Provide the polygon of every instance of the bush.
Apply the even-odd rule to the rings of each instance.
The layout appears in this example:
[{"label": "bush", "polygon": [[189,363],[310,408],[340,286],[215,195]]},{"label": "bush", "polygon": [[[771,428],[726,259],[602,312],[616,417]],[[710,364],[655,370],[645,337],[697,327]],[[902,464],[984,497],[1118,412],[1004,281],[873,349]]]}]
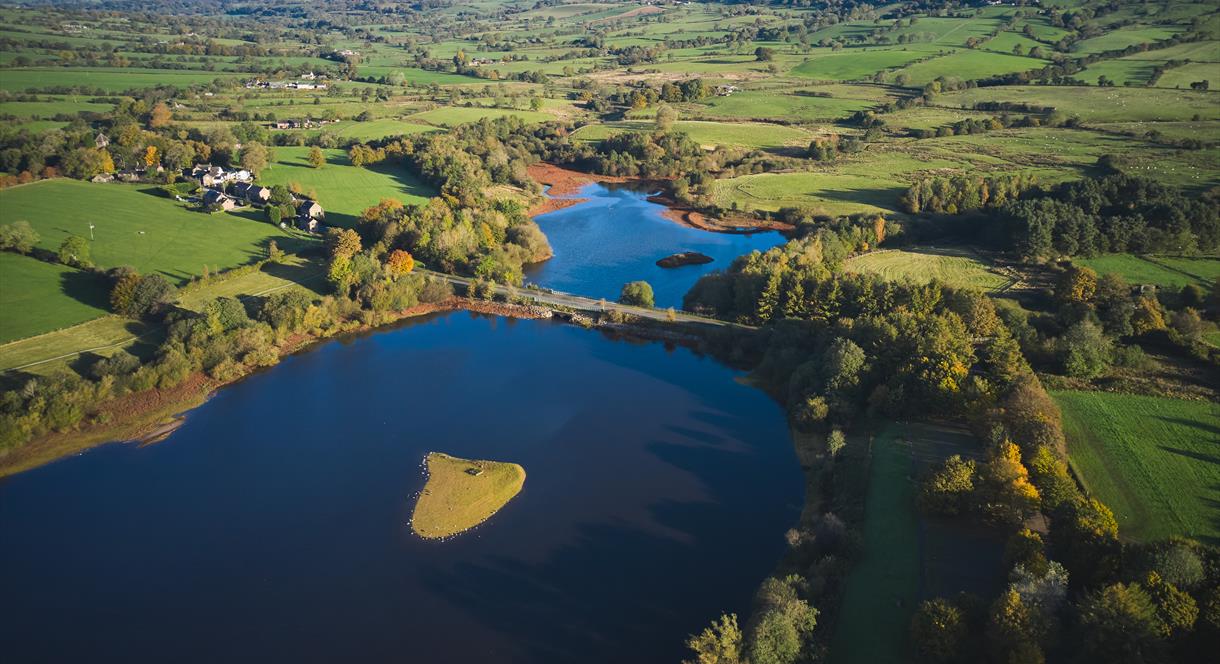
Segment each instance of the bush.
[{"label": "bush", "polygon": [[19,220],[11,223],[0,225],[0,250],[12,251],[23,254],[29,254],[41,238],[28,222],[23,220]]},{"label": "bush", "polygon": [[627,283],[623,286],[619,300],[621,304],[638,306],[652,308],[655,304],[653,289],[649,283],[645,281],[635,281]]}]

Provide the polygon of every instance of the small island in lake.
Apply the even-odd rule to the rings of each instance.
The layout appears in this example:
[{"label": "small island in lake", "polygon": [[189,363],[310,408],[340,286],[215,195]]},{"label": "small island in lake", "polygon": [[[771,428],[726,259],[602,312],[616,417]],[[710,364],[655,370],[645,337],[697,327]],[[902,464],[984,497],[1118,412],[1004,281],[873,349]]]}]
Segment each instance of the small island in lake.
[{"label": "small island in lake", "polygon": [[674,268],[689,265],[701,265],[713,262],[713,258],[704,254],[697,252],[689,251],[674,254],[656,261],[656,265],[663,268]]},{"label": "small island in lake", "polygon": [[522,466],[513,463],[481,460],[468,460],[433,451],[426,456],[427,481],[416,502],[411,521],[413,531],[422,538],[439,539],[459,534],[487,520],[517,495],[523,487],[526,475]]}]

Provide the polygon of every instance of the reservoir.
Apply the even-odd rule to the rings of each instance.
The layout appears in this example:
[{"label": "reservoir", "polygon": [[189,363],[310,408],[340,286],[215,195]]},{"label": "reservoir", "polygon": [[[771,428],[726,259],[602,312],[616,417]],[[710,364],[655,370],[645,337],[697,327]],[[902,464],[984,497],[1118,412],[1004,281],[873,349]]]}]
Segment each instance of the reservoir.
[{"label": "reservoir", "polygon": [[[682,347],[619,340],[551,321],[522,321],[457,312],[420,318],[374,334],[328,342],[220,391],[167,440],[153,445],[111,444],[0,481],[0,635],[9,662],[126,661],[676,662],[685,654],[682,641],[722,612],[748,613],[750,596],[784,552],[783,532],[795,523],[802,497],[802,479],[781,408],[762,393],[739,382],[740,373]],[[420,465],[427,451],[520,463],[528,474],[523,491],[486,524],[448,541],[424,541],[411,534],[407,521],[424,479]],[[640,205],[635,196],[609,190],[596,193],[596,205]],[[680,242],[655,253],[690,248],[710,253],[707,246]],[[608,262],[599,289],[621,279]],[[608,250],[626,265],[628,251],[616,244]],[[703,234],[728,243],[761,239]],[[558,262],[570,247],[554,235]]]},{"label": "reservoir", "polygon": [[[748,233],[718,233],[685,226],[663,217],[666,207],[648,200],[648,193],[631,187],[593,183],[582,188],[577,197],[587,200],[569,207],[534,218],[555,250],[552,258],[527,270],[525,280],[553,289],[610,301],[617,301],[624,283],[637,280],[648,281],[653,287],[657,306],[681,308],[683,296],[702,275],[714,270],[726,270],[735,258],[755,250],[764,251],[785,241],[783,235],[775,231]],[[684,251],[697,251],[713,258],[712,263],[665,269],[655,264],[658,259]]]}]

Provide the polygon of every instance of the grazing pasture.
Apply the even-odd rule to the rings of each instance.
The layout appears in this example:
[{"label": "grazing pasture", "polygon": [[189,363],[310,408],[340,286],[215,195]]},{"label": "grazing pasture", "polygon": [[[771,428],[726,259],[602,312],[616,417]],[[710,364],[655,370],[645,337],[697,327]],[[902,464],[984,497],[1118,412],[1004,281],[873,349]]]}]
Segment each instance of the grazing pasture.
[{"label": "grazing pasture", "polygon": [[0,79],[0,90],[19,92],[31,89],[36,90],[53,87],[76,87],[99,88],[109,93],[120,92],[130,89],[151,87],[163,85],[184,87],[199,84],[209,84],[218,79],[232,78],[239,74],[224,72],[127,68],[93,68],[81,67],[65,68],[51,67],[47,68],[22,68],[6,69]]},{"label": "grazing pasture", "polygon": [[1073,262],[1089,267],[1100,274],[1117,273],[1132,285],[1153,284],[1161,287],[1177,289],[1189,284],[1193,284],[1205,289],[1210,289],[1215,280],[1220,278],[1220,257],[1170,257],[1142,256],[1130,254],[1108,254],[1089,258],[1075,258]]},{"label": "grazing pasture", "polygon": [[0,344],[74,325],[106,314],[108,306],[107,283],[100,276],[66,266],[48,263],[30,257],[0,251],[0,313]]},{"label": "grazing pasture", "polygon": [[929,56],[926,52],[894,48],[890,49],[874,48],[853,48],[835,52],[828,51],[814,55],[790,71],[791,75],[820,80],[861,80],[870,78],[876,73],[883,70],[902,67],[917,59]]},{"label": "grazing pasture", "polygon": [[1025,57],[985,51],[966,49],[947,55],[918,62],[897,71],[893,76],[905,75],[911,84],[921,86],[941,77],[963,80],[973,80],[1006,74],[1038,69],[1045,65],[1046,61]]},{"label": "grazing pasture", "polygon": [[1070,461],[1089,492],[1113,509],[1122,535],[1137,540],[1151,540],[1174,536],[1187,536],[1220,545],[1220,503],[1215,500],[1215,489],[1220,483],[1220,458],[1217,447],[1220,439],[1220,406],[1210,402],[1137,395],[1078,391],[1059,391],[1051,393],[1063,412]]},{"label": "grazing pasture", "polygon": [[470,122],[474,122],[484,118],[495,118],[507,116],[517,116],[527,122],[536,123],[555,119],[555,116],[549,113],[538,111],[471,106],[473,107],[445,107],[419,113],[409,116],[408,121],[423,122],[439,126],[448,127]]},{"label": "grazing pasture", "polygon": [[[776,148],[786,146],[806,147],[816,135],[799,128],[762,123],[735,123],[692,121],[681,121],[674,124],[675,129],[689,135],[691,139],[705,146],[736,146],[756,148]],[[627,121],[587,125],[572,135],[579,140],[599,140],[623,131],[651,131],[655,127],[651,121]]]},{"label": "grazing pasture", "polygon": [[788,122],[799,121],[827,121],[846,117],[857,111],[869,109],[876,105],[876,100],[865,98],[826,97],[765,91],[743,91],[724,97],[715,97],[695,105],[689,105],[690,111],[700,117],[742,119],[776,119]]},{"label": "grazing pasture", "polygon": [[1062,86],[1002,86],[977,88],[943,94],[936,98],[936,104],[971,108],[977,102],[990,101],[1015,102],[1055,108],[1069,115],[1075,115],[1088,122],[1153,121],[1175,121],[1192,120],[1196,114],[1205,119],[1220,119],[1220,104],[1216,103],[1215,93],[1196,92],[1188,90],[1172,90],[1116,87],[1110,88]]},{"label": "grazing pasture", "polygon": [[68,235],[90,238],[89,223],[94,224],[94,240],[90,242],[92,261],[101,268],[130,265],[142,273],[160,272],[178,283],[183,283],[210,270],[226,269],[266,257],[268,243],[274,239],[285,250],[297,250],[313,242],[264,222],[228,213],[209,214],[192,210],[166,197],[154,187],[146,185],[99,184],[63,179],[54,179],[0,191],[0,223],[27,220],[41,236],[40,247],[54,252]]},{"label": "grazing pasture", "polygon": [[296,183],[303,192],[315,192],[319,203],[324,207],[327,224],[351,227],[363,210],[378,203],[383,198],[392,198],[408,204],[423,203],[434,191],[409,173],[403,165],[389,163],[376,164],[371,167],[353,167],[345,151],[336,149],[322,150],[328,162],[322,168],[314,169],[306,159],[310,148],[296,147],[280,147],[275,150],[276,162],[260,175],[260,182],[267,185]]}]

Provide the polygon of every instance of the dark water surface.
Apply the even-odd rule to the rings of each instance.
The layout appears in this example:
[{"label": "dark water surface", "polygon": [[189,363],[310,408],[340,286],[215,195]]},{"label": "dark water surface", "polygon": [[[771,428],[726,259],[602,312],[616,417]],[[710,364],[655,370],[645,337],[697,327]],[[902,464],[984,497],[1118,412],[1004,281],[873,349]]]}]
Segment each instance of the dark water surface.
[{"label": "dark water surface", "polygon": [[[6,662],[125,661],[676,662],[683,638],[723,611],[746,611],[751,593],[782,553],[782,534],[796,519],[803,485],[780,408],[761,393],[736,382],[737,373],[685,349],[610,340],[597,333],[553,323],[478,317],[464,312],[432,317],[362,338],[331,342],[221,391],[165,442],[144,447],[114,444],[0,481],[0,636]],[[420,462],[428,450],[522,463],[528,475],[523,492],[487,525],[449,542],[422,542],[407,530],[412,497],[423,485]]]},{"label": "dark water surface", "polygon": [[[717,233],[684,226],[663,217],[664,206],[647,201],[647,192],[625,187],[589,184],[576,197],[589,199],[571,207],[536,217],[536,221],[548,238],[554,250],[554,257],[526,271],[526,280],[558,290],[613,301],[617,299],[625,282],[647,280],[654,289],[657,306],[681,308],[683,296],[704,273],[727,268],[736,257],[757,250],[764,251],[785,241],[781,233],[773,231],[745,234]],[[656,260],[683,251],[697,251],[714,258],[713,263],[666,269],[655,265]]]}]

